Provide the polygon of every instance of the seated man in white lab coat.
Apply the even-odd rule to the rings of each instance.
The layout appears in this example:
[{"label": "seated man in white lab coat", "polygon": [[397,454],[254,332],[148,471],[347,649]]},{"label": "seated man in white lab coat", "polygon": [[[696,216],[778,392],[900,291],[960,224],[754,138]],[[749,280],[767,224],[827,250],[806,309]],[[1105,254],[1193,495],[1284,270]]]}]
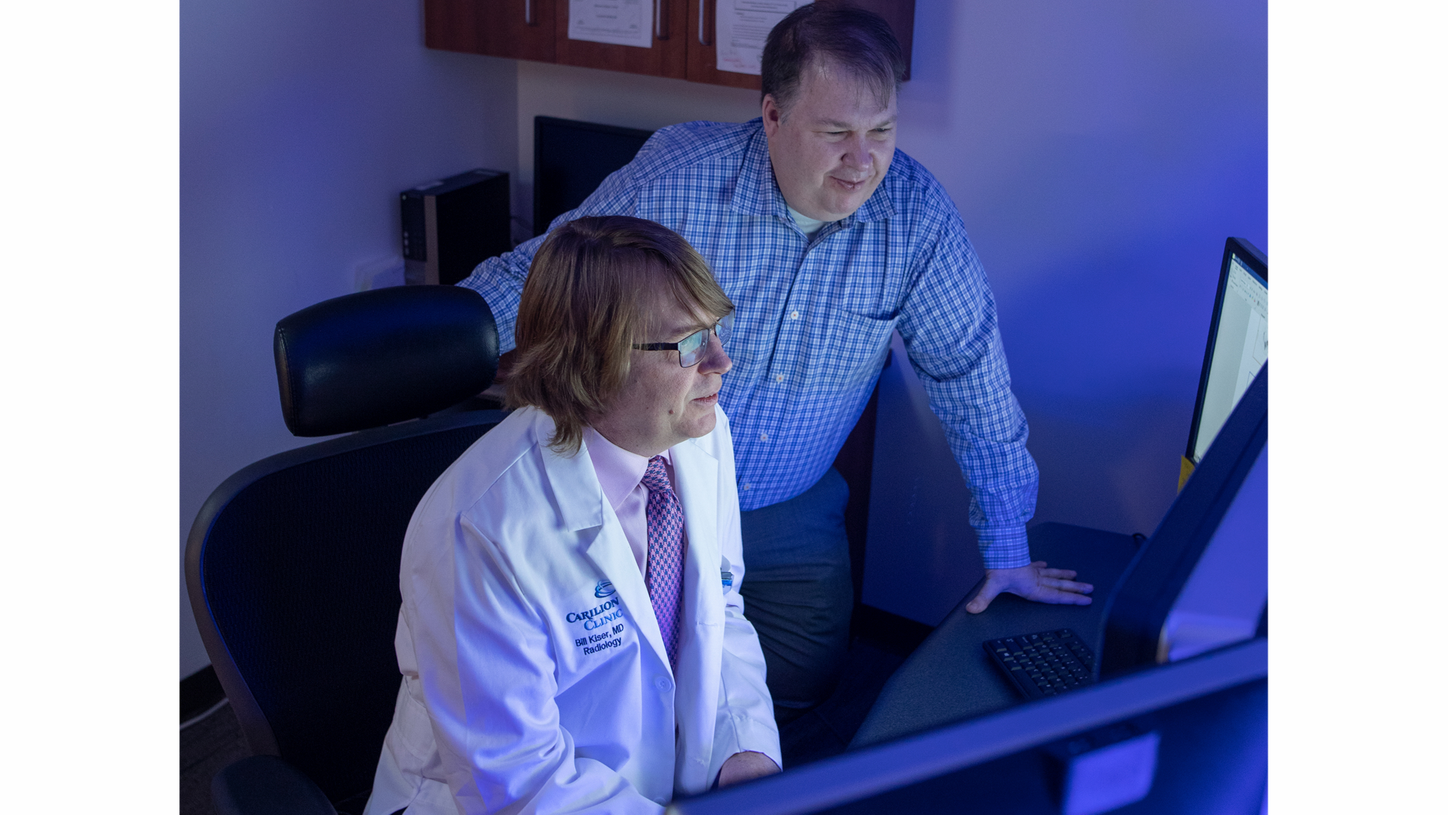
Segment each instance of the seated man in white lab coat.
[{"label": "seated man in white lab coat", "polygon": [[780,748],[759,640],[744,614],[739,589],[744,576],[732,441],[716,395],[731,364],[723,346],[734,308],[702,259],[679,235],[650,221],[621,216],[578,219],[554,231],[537,253],[522,293],[517,325],[519,360],[509,380],[508,401],[517,409],[464,453],[431,487],[414,513],[403,546],[397,652],[403,680],[366,815],[522,812],[658,813],[671,798],[780,771]]}]

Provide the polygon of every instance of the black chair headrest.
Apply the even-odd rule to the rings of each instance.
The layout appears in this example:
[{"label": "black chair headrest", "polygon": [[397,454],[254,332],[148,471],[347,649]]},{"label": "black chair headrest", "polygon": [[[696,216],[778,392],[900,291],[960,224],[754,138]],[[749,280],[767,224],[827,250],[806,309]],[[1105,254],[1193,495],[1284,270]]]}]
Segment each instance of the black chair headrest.
[{"label": "black chair headrest", "polygon": [[319,436],[356,431],[421,417],[454,405],[490,387],[498,367],[498,336],[492,312],[482,297],[474,291],[456,286],[425,285],[392,287],[355,293],[327,300],[294,313],[278,322],[273,342],[282,410],[287,427],[295,436]]}]

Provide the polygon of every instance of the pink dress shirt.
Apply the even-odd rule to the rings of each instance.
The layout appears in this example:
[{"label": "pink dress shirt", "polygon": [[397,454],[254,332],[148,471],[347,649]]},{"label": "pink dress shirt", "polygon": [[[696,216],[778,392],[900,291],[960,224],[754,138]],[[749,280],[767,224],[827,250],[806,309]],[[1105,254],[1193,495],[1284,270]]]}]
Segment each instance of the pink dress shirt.
[{"label": "pink dress shirt", "polygon": [[[648,536],[646,510],[648,492],[641,482],[648,465],[648,459],[616,446],[592,428],[584,426],[584,443],[606,499],[615,512],[642,575],[647,573]],[[678,489],[669,450],[662,451],[671,485]]]}]

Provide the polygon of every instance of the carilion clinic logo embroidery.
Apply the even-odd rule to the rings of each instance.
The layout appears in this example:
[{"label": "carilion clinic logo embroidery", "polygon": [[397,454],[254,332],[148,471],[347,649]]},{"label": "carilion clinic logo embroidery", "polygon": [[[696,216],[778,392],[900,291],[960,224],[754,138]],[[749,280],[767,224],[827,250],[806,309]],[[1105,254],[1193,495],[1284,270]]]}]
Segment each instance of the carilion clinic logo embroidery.
[{"label": "carilion clinic logo embroidery", "polygon": [[598,583],[595,588],[595,596],[598,598],[605,598],[615,594],[616,590],[610,581],[605,580]]}]

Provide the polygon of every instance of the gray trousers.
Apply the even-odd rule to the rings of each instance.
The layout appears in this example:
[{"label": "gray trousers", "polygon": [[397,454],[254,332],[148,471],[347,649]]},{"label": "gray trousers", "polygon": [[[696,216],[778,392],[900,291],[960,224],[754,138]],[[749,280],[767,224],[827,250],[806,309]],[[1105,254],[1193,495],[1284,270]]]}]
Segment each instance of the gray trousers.
[{"label": "gray trousers", "polygon": [[792,499],[741,514],[741,527],[745,572],[741,590],[745,615],[758,632],[766,663],[768,685],[780,720],[786,721],[827,698],[837,684],[848,644],[853,597],[848,541],[844,525],[844,512],[850,491],[843,477],[831,467],[814,486]]}]

